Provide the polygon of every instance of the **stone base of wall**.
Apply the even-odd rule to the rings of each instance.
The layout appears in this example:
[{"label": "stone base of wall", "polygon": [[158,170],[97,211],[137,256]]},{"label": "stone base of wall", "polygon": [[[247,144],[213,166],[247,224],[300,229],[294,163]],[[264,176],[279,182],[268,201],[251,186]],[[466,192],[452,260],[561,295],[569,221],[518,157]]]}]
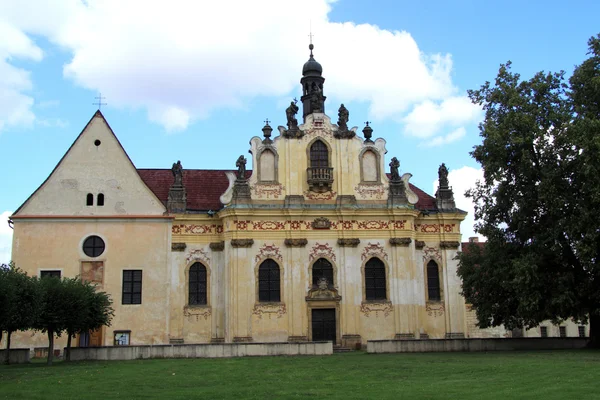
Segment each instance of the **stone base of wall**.
[{"label": "stone base of wall", "polygon": [[394,339],[397,340],[411,340],[415,339],[415,335],[412,333],[397,333]]},{"label": "stone base of wall", "polygon": [[308,337],[306,336],[289,336],[288,338],[288,342],[308,342]]},{"label": "stone base of wall", "polygon": [[362,339],[360,335],[356,334],[347,334],[342,336],[342,346],[345,347],[352,349],[360,350],[362,347]]},{"label": "stone base of wall", "polygon": [[[10,349],[10,357],[9,364],[21,364],[30,362],[30,349],[28,348],[24,349],[20,348]],[[7,351],[4,349],[0,351],[0,364],[4,364],[6,360],[6,355]]]},{"label": "stone base of wall", "polygon": [[71,349],[71,361],[92,360],[125,360],[159,358],[217,358],[251,356],[308,355],[328,355],[333,354],[333,347],[332,342],[316,342],[294,343],[282,342],[284,343],[237,343],[170,345],[126,346],[118,346],[75,348]]},{"label": "stone base of wall", "polygon": [[486,339],[454,339],[402,340],[376,340],[367,342],[367,353],[392,353],[415,352],[464,352],[489,351],[544,350],[567,349],[580,349],[586,346],[588,338],[488,338]]}]

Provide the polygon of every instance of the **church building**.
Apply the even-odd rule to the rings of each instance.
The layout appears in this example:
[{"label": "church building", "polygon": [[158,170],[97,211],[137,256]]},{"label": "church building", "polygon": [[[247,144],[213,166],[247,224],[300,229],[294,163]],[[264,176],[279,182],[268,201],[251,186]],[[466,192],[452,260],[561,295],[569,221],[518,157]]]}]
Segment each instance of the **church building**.
[{"label": "church building", "polygon": [[[341,104],[334,122],[326,112],[326,87],[322,67],[314,58],[312,43],[309,58],[302,70],[300,102],[292,101],[286,111],[287,124],[273,129],[268,123],[262,128],[263,136],[250,138],[251,161],[240,155],[233,170],[186,169],[179,160],[167,169],[137,169],[101,112],[97,111],[45,181],[12,215],[14,230],[12,260],[30,275],[71,277],[80,276],[110,294],[115,312],[111,326],[78,337],[76,346],[99,346],[183,343],[333,341],[335,345],[356,348],[376,339],[469,338],[469,322],[455,260],[461,241],[460,225],[467,213],[456,208],[445,164],[439,167],[439,188],[433,197],[410,183],[411,173],[399,174],[399,160],[394,156],[389,164],[385,162],[386,140],[372,137],[372,127],[349,127],[349,111]],[[48,339],[42,333],[13,333],[13,347],[44,347]],[[62,348],[67,340],[60,338],[55,347]]]}]

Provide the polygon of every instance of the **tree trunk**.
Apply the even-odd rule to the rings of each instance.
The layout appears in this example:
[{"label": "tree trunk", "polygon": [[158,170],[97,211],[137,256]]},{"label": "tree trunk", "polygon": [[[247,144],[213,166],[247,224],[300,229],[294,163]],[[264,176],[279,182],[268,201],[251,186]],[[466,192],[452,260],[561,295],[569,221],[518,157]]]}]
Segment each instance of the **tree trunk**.
[{"label": "tree trunk", "polygon": [[54,333],[52,330],[48,330],[47,335],[48,333],[49,346],[48,348],[47,365],[51,366],[53,361],[54,343]]},{"label": "tree trunk", "polygon": [[[591,348],[600,348],[600,315],[594,312],[590,312],[590,328],[589,341],[587,346]],[[597,310],[592,310],[595,311]]]},{"label": "tree trunk", "polygon": [[68,332],[67,335],[68,333],[67,345],[64,359],[66,362],[70,361],[70,356],[71,344],[72,334]]},{"label": "tree trunk", "polygon": [[10,364],[10,355],[11,341],[11,337],[12,331],[7,331],[7,340],[6,355],[5,362],[7,365]]}]

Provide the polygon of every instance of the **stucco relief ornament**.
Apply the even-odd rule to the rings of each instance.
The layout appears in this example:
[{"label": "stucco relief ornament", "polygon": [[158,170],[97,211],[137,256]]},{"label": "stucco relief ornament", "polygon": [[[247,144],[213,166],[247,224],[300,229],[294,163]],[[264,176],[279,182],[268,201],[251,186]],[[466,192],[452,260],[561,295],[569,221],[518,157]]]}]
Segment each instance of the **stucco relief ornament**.
[{"label": "stucco relief ornament", "polygon": [[186,263],[188,264],[192,261],[198,261],[202,262],[206,264],[210,263],[210,258],[208,254],[205,250],[201,249],[191,250],[190,252],[186,258]]},{"label": "stucco relief ornament", "polygon": [[283,185],[279,183],[275,184],[257,184],[251,187],[251,191],[254,193],[257,198],[265,198],[267,199],[280,197],[285,189]]},{"label": "stucco relief ornament", "polygon": [[207,321],[208,317],[212,315],[212,311],[211,307],[202,306],[196,307],[191,306],[187,306],[185,307],[184,308],[184,316],[188,317],[189,318],[195,318],[196,322],[199,321],[199,318],[202,317]]},{"label": "stucco relief ornament", "polygon": [[445,307],[443,302],[436,302],[434,303],[427,303],[426,306],[426,312],[427,312],[429,316],[436,317],[443,316],[445,311]]},{"label": "stucco relief ornament", "polygon": [[360,184],[355,187],[355,191],[359,194],[362,199],[370,198],[374,198],[380,200],[385,193],[385,187],[380,184]]},{"label": "stucco relief ornament", "polygon": [[372,257],[376,257],[381,258],[387,260],[388,256],[383,247],[378,243],[368,243],[368,244],[364,249],[361,255],[361,260],[364,261]]},{"label": "stucco relief ornament", "polygon": [[257,316],[260,320],[264,315],[268,315],[270,320],[272,316],[276,316],[278,319],[283,317],[283,315],[287,313],[286,305],[283,303],[274,304],[264,303],[256,303],[253,309],[252,314]]},{"label": "stucco relief ornament", "polygon": [[306,191],[303,193],[306,198],[312,200],[330,200],[336,197],[337,193],[338,192],[332,191],[328,191],[321,193],[310,191]]},{"label": "stucco relief ornament", "polygon": [[424,247],[422,251],[423,251],[423,258],[424,262],[426,262],[431,259],[441,263],[442,259],[441,255],[440,250],[432,247]]},{"label": "stucco relief ornament", "polygon": [[306,299],[308,301],[331,300],[340,301],[341,297],[338,292],[336,288],[329,284],[327,278],[321,277],[317,282],[317,284],[312,286],[307,294]]},{"label": "stucco relief ornament", "polygon": [[329,258],[333,261],[336,261],[336,257],[333,249],[328,243],[322,244],[316,243],[310,251],[309,256],[309,261],[311,262],[316,259],[323,257]]},{"label": "stucco relief ornament", "polygon": [[387,318],[394,309],[393,304],[388,301],[381,301],[383,302],[365,303],[367,302],[361,304],[360,311],[362,313],[367,317],[369,317],[371,313],[374,313],[377,318],[381,312]]},{"label": "stucco relief ornament", "polygon": [[272,258],[283,262],[283,258],[280,252],[280,248],[274,244],[270,245],[264,244],[259,250],[255,258],[255,263],[268,258]]}]

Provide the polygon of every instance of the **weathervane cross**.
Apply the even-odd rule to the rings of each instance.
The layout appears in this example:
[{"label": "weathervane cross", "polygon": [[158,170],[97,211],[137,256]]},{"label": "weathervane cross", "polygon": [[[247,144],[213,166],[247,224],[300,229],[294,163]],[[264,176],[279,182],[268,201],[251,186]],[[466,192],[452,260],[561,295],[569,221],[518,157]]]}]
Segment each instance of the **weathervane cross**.
[{"label": "weathervane cross", "polygon": [[100,92],[99,95],[94,98],[98,101],[94,103],[91,104],[99,106],[98,107],[98,110],[101,110],[101,106],[103,105],[107,105],[107,103],[103,103],[102,100],[103,100],[106,98],[102,96]]}]

